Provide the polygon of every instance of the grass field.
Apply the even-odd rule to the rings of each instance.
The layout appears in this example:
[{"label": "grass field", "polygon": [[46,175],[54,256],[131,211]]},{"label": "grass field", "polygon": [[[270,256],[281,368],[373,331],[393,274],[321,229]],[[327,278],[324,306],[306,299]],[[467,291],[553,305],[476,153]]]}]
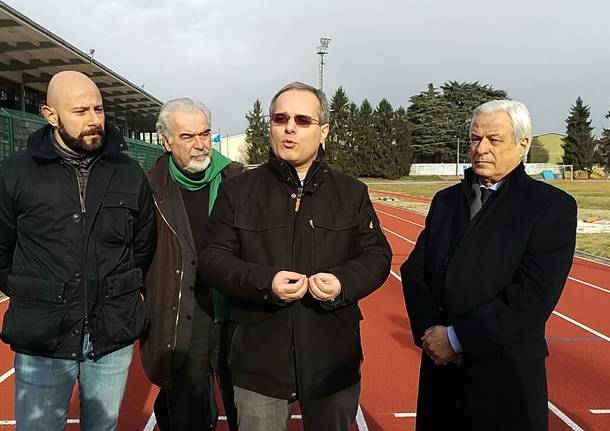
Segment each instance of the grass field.
[{"label": "grass field", "polygon": [[[610,181],[562,181],[549,182],[550,184],[563,190],[570,194],[576,199],[578,206],[578,216],[579,220],[594,218],[610,220]],[[402,192],[417,196],[431,197],[438,191],[455,183],[457,181],[414,181],[380,182],[369,180],[367,182],[370,188],[380,190]],[[601,257],[610,258],[610,234],[604,233],[585,233],[577,235],[577,249]],[[395,205],[422,213],[427,213],[428,208],[426,204],[403,201],[398,201]],[[376,199],[375,193],[371,195]]]}]

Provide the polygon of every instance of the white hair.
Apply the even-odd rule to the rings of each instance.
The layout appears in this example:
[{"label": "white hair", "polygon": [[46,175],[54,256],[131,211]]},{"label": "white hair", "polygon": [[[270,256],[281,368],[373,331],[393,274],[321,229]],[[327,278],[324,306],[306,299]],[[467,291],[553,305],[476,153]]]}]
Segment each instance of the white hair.
[{"label": "white hair", "polygon": [[156,130],[159,135],[165,135],[169,140],[171,137],[171,130],[168,123],[168,118],[171,113],[179,111],[182,112],[199,112],[205,115],[209,125],[211,128],[211,111],[203,104],[201,102],[195,101],[189,98],[178,98],[166,102],[162,107],[156,123]]},{"label": "white hair", "polygon": [[499,112],[504,112],[508,114],[511,120],[513,140],[515,145],[523,139],[526,138],[528,142],[527,148],[522,157],[525,161],[530,148],[532,137],[531,117],[527,108],[523,103],[517,101],[504,99],[506,100],[493,100],[485,103],[479,106],[474,110],[470,126],[469,135],[471,136],[473,127],[475,120],[478,116],[498,113]]}]

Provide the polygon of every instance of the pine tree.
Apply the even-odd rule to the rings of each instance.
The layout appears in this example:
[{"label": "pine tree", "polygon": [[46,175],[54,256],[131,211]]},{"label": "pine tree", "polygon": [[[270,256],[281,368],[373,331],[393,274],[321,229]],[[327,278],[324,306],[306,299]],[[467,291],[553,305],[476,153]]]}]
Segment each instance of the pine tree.
[{"label": "pine tree", "polygon": [[429,83],[428,89],[410,98],[411,104],[407,110],[407,115],[412,125],[412,138],[415,151],[415,157],[419,162],[454,163],[456,159],[457,142],[460,141],[460,160],[464,159],[468,149],[468,131],[473,110],[481,104],[493,99],[504,99],[508,97],[506,92],[478,82],[462,83],[452,81],[444,83],[439,90]]},{"label": "pine tree", "polygon": [[251,164],[258,164],[263,163],[267,160],[269,151],[269,124],[264,115],[262,110],[260,101],[257,99],[254,104],[252,110],[245,116],[248,121],[248,126],[246,130],[246,136],[248,163]]},{"label": "pine tree", "polygon": [[332,98],[330,105],[331,116],[330,121],[330,132],[325,145],[328,163],[339,170],[347,173],[351,162],[350,133],[351,128],[349,107],[350,101],[342,87],[339,87]]},{"label": "pine tree", "polygon": [[[610,173],[610,129],[604,128],[601,136],[598,142],[599,159],[602,164],[605,165],[606,171]],[[606,114],[606,118],[610,118],[610,111]]]},{"label": "pine tree", "polygon": [[357,111],[355,115],[353,126],[354,140],[354,145],[357,151],[361,176],[372,176],[373,171],[372,162],[373,156],[375,151],[374,146],[376,139],[373,120],[373,108],[367,99],[364,99]]},{"label": "pine tree", "polygon": [[590,117],[590,108],[583,104],[582,98],[578,97],[575,105],[571,106],[570,115],[566,120],[567,127],[566,132],[566,136],[562,145],[564,151],[563,164],[572,164],[575,170],[591,169],[593,164],[594,144]]}]

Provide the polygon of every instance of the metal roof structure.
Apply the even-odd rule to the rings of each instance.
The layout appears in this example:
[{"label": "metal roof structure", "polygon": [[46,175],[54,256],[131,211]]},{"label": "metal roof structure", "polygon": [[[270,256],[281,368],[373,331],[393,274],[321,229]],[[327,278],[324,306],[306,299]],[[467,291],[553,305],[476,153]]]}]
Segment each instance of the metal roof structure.
[{"label": "metal roof structure", "polygon": [[160,110],[162,102],[131,82],[116,73],[97,61],[91,56],[81,51],[12,8],[0,0],[0,77],[26,86],[44,93],[53,74],[63,70],[77,70],[89,76],[97,85],[103,97],[105,111],[116,120],[123,121],[134,126],[141,131],[154,131],[154,122]]}]

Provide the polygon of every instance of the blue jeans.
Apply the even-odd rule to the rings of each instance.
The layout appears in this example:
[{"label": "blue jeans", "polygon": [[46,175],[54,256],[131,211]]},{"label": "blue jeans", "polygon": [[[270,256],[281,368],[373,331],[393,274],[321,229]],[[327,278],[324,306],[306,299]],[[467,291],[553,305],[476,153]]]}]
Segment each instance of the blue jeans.
[{"label": "blue jeans", "polygon": [[[73,360],[57,359],[27,355],[17,353],[15,357],[15,414],[17,431],[61,431],[65,429],[70,401],[74,385],[77,379],[79,383],[80,417],[80,429],[84,431],[111,431],[116,429],[119,411],[124,393],[134,345],[130,345],[94,361],[87,359],[81,362]],[[92,348],[86,336],[83,349],[86,353]]]}]

